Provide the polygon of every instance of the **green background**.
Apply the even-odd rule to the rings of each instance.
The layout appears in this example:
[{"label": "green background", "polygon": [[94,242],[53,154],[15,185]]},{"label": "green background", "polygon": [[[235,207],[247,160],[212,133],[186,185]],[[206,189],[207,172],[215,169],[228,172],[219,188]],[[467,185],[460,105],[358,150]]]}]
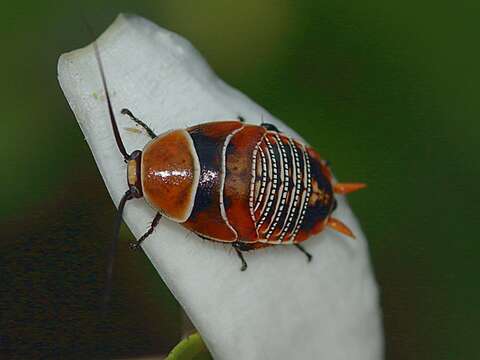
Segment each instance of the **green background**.
[{"label": "green background", "polygon": [[56,81],[56,65],[59,54],[85,45],[92,41],[82,21],[82,11],[97,33],[101,33],[120,11],[137,13],[188,38],[207,59],[219,76],[245,93],[303,135],[330,162],[339,180],[368,182],[369,188],[349,198],[369,239],[373,263],[380,287],[385,329],[387,359],[479,359],[478,335],[480,319],[479,259],[480,243],[478,236],[480,192],[477,185],[480,173],[479,148],[479,5],[478,1],[435,2],[401,1],[192,1],[163,1],[82,2],[11,2],[2,10],[0,71],[1,125],[0,250],[0,354],[2,358],[107,358],[166,353],[180,338],[182,322],[179,307],[142,253],[130,253],[127,243],[132,235],[124,228],[118,257],[111,312],[103,318],[99,317],[107,246],[112,234],[114,209],[81,133]]}]

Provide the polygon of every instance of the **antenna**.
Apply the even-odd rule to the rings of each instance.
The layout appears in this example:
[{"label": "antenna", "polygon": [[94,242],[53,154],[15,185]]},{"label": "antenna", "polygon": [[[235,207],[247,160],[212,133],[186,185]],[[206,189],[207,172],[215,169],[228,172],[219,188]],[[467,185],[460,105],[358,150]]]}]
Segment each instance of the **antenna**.
[{"label": "antenna", "polygon": [[[116,250],[119,238],[121,225],[123,220],[122,216],[127,201],[134,197],[130,189],[125,192],[125,193],[121,199],[118,207],[118,211],[114,227],[114,235],[108,253],[108,260],[106,272],[106,283],[103,296],[103,312],[105,315],[111,295],[113,270]],[[108,110],[114,135],[118,148],[125,160],[130,160],[131,156],[127,152],[121,138],[115,117],[109,93],[104,70],[98,46],[96,40],[94,40],[93,43],[94,50],[100,73],[103,87],[106,95]],[[83,15],[83,19],[92,39],[95,39],[92,27]]]},{"label": "antenna", "polygon": [[103,301],[104,309],[106,309],[108,304],[110,300],[112,284],[112,279],[114,263],[116,250],[118,242],[120,230],[123,219],[122,217],[126,202],[134,197],[128,189],[120,201],[117,215],[116,220],[114,226],[114,234],[108,254],[109,254],[108,259],[106,279],[106,284],[104,292]]},{"label": "antenna", "polygon": [[[114,134],[115,139],[119,150],[123,156],[125,160],[129,160],[130,156],[127,152],[120,135],[119,131],[115,117],[109,93],[107,84],[103,65],[96,39],[94,40],[93,45],[96,59],[98,63],[100,73],[102,82],[106,96],[109,115]],[[94,39],[94,36],[93,31],[89,23],[84,18],[84,20],[92,38]]]}]

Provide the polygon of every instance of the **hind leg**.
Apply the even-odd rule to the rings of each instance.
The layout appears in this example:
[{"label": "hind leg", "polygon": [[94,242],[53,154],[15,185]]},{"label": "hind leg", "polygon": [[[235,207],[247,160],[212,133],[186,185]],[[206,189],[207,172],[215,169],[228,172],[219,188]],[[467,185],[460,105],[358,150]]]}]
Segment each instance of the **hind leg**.
[{"label": "hind leg", "polygon": [[300,250],[303,254],[304,253],[307,258],[307,262],[311,262],[311,261],[313,257],[310,253],[306,251],[304,247],[298,244],[294,244],[296,248]]},{"label": "hind leg", "polygon": [[235,243],[232,245],[234,249],[235,250],[237,255],[241,261],[242,265],[241,267],[241,271],[245,271],[248,267],[248,265],[245,260],[242,252],[235,244],[238,244],[236,243]]}]

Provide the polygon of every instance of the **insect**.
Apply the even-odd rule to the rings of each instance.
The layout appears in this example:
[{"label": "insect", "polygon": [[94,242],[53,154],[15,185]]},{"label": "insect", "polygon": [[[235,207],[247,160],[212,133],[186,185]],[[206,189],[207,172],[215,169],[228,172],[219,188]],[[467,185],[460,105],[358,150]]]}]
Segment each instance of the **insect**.
[{"label": "insect", "polygon": [[125,205],[130,199],[143,198],[157,212],[147,232],[131,245],[136,248],[151,235],[162,217],[175,221],[202,238],[232,245],[241,261],[241,271],[248,268],[242,252],[277,245],[293,245],[303,252],[309,262],[312,256],[299,244],[328,227],[353,238],[353,234],[347,226],[332,216],[337,206],[335,194],[346,194],[366,186],[362,183],[335,183],[328,164],[314,149],[284,134],[273,125],[265,123],[258,125],[247,124],[241,116],[237,119],[204,123],[184,129],[176,129],[158,135],[146,124],[125,108],[121,112],[144,129],[151,139],[142,150],[136,150],[129,154],[122,141],[108,91],[102,64],[97,47],[94,43],[98,63],[105,92],[111,124],[116,143],[127,164],[127,179],[128,187],[119,204],[119,227]]}]

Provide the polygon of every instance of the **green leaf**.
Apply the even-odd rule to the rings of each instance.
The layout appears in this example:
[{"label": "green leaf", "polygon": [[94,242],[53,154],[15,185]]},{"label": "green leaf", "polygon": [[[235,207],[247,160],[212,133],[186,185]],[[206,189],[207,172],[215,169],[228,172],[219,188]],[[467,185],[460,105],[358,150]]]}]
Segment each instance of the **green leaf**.
[{"label": "green leaf", "polygon": [[172,350],[169,354],[166,360],[212,360],[212,358],[202,339],[198,333],[195,333],[184,339],[177,344]]}]

